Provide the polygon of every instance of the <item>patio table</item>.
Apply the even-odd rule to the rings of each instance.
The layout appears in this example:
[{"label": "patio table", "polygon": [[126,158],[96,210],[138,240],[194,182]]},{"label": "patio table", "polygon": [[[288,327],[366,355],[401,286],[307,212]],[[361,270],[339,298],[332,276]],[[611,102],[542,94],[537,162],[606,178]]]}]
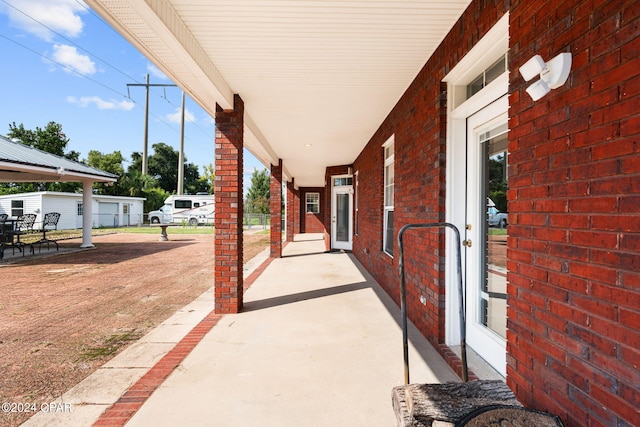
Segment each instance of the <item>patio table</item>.
[{"label": "patio table", "polygon": [[1,246],[0,251],[0,259],[3,259],[5,247],[11,247],[14,254],[16,247],[24,255],[23,247],[28,245],[31,249],[31,253],[34,253],[34,249],[33,245],[22,242],[20,238],[24,232],[18,229],[18,225],[21,221],[21,219],[17,219],[7,218],[0,223],[0,242]]}]

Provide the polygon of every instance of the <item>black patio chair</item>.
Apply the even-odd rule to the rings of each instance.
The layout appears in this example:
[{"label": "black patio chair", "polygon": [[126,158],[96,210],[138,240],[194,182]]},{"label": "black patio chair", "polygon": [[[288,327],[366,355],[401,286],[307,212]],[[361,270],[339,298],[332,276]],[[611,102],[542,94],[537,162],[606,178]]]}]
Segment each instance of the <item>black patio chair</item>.
[{"label": "black patio chair", "polygon": [[[24,257],[24,247],[29,246],[33,255],[34,251],[34,248],[32,244],[25,243],[21,241],[21,236],[29,233],[33,232],[33,228],[35,223],[36,218],[36,214],[26,214],[18,216],[13,229],[10,233],[10,244],[12,247],[13,252],[15,255],[15,249],[18,248],[22,252]],[[14,237],[16,237],[16,241],[12,242]]]},{"label": "black patio chair", "polygon": [[57,230],[57,225],[60,217],[60,213],[56,212],[45,213],[42,223],[42,227],[40,230],[42,233],[42,239],[34,243],[39,245],[39,253],[41,250],[42,244],[45,243],[47,244],[47,251],[49,248],[49,244],[54,243],[57,251],[59,248],[57,241],[49,239],[47,239],[46,234],[48,231]]},{"label": "black patio chair", "polygon": [[0,216],[0,260],[3,260],[5,246],[9,237],[6,231],[10,225],[5,222],[8,218],[8,214],[2,213]]}]

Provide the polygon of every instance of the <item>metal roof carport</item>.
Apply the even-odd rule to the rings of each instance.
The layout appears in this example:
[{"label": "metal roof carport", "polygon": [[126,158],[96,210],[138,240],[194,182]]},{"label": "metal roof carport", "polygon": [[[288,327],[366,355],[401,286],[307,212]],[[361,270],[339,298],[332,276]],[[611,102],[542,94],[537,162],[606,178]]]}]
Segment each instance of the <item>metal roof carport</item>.
[{"label": "metal roof carport", "polygon": [[91,201],[92,191],[92,184],[96,182],[111,183],[117,181],[117,176],[83,164],[12,141],[0,135],[0,182],[82,182],[83,188],[83,215],[82,248],[93,247],[91,230],[92,226],[92,205]]}]

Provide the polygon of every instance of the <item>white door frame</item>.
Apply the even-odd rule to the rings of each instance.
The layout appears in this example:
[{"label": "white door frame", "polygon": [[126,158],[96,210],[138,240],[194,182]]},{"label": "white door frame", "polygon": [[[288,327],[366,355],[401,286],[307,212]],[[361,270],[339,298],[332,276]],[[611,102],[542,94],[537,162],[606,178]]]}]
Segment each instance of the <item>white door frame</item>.
[{"label": "white door frame", "polygon": [[[456,66],[442,80],[447,83],[447,158],[445,215],[448,222],[456,226],[464,237],[466,225],[466,180],[467,118],[509,92],[509,76],[506,72],[473,96],[467,98],[467,85],[509,49],[509,16],[507,12]],[[456,262],[457,250],[453,233],[446,233],[445,265],[445,344],[453,348],[460,345],[460,322],[458,314],[461,301],[458,296],[458,276]],[[466,266],[466,252],[462,251],[462,261]]]},{"label": "white door frame", "polygon": [[[331,186],[332,190],[331,203],[331,249],[346,250],[352,250],[353,220],[353,185],[334,186],[335,178],[353,178],[352,175],[337,175],[331,177]],[[348,194],[348,225],[347,240],[338,240],[337,225],[338,225],[337,210],[338,206],[337,199],[338,195],[343,195]]]}]

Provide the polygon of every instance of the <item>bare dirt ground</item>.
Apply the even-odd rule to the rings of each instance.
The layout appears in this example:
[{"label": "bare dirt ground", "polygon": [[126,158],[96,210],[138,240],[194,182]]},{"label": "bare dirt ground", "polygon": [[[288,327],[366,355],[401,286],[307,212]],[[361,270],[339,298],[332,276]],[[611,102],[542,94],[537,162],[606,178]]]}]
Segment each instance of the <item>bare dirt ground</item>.
[{"label": "bare dirt ground", "polygon": [[[94,237],[95,249],[72,252],[0,264],[0,403],[33,404],[38,408],[63,394],[129,345],[214,285],[214,235],[172,235],[169,242],[159,242],[156,234],[113,234]],[[244,234],[244,258],[246,262],[269,245],[269,234]],[[0,426],[16,426],[28,419],[33,413],[5,413],[0,413]],[[61,247],[79,247],[80,240],[61,242]]]}]

